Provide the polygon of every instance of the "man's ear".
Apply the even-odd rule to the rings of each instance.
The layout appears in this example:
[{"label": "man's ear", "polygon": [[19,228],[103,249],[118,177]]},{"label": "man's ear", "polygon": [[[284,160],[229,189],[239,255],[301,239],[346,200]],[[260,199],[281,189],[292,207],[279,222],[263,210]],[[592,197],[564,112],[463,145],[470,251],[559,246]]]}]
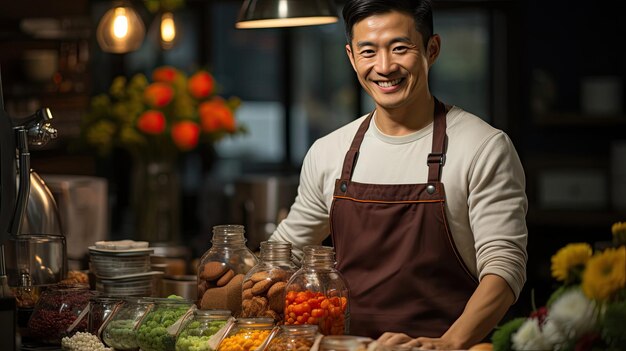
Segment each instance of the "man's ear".
[{"label": "man's ear", "polygon": [[354,60],[354,56],[350,44],[346,44],[345,49],[346,47],[346,53],[349,59],[352,66],[356,73],[356,69]]},{"label": "man's ear", "polygon": [[441,40],[439,35],[437,34],[433,34],[429,40],[428,42],[427,49],[427,58],[429,67],[433,65],[436,61],[439,55],[441,46]]}]

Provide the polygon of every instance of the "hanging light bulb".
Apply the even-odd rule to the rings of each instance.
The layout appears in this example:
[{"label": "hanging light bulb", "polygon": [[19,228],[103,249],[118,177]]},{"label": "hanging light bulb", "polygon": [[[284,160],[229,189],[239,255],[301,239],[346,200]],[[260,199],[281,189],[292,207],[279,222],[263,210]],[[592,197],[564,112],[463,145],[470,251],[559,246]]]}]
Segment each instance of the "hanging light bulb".
[{"label": "hanging light bulb", "polygon": [[97,40],[102,50],[106,52],[117,53],[124,53],[136,50],[141,46],[145,35],[145,28],[141,19],[132,7],[128,6],[118,6],[111,9],[105,13],[100,22],[97,29]]},{"label": "hanging light bulb", "polygon": [[168,49],[172,48],[174,44],[174,40],[176,39],[176,28],[174,20],[173,12],[165,12],[161,17],[160,29],[161,45],[164,49]]}]

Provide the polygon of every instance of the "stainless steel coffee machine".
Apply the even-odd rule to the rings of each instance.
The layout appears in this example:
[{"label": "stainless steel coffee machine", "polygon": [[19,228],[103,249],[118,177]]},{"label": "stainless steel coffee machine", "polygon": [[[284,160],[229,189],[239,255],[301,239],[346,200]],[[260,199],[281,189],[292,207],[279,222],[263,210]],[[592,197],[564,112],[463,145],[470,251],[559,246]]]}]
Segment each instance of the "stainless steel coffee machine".
[{"label": "stainless steel coffee machine", "polygon": [[[33,287],[55,283],[64,278],[67,272],[65,239],[61,230],[58,210],[53,196],[41,178],[30,169],[30,158],[29,145],[42,145],[56,137],[56,129],[51,127],[52,115],[49,109],[43,108],[28,117],[9,117],[4,109],[1,79],[0,75],[0,245],[0,276],[5,286],[29,289]],[[3,291],[3,297],[10,293]],[[20,306],[20,297],[17,295]]]}]

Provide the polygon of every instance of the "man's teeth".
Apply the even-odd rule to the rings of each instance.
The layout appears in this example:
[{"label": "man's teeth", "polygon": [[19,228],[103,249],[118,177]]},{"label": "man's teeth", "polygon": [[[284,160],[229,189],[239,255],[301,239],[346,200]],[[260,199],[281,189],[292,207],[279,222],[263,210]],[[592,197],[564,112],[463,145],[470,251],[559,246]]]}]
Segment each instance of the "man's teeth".
[{"label": "man's teeth", "polygon": [[391,87],[397,85],[402,80],[400,79],[395,79],[397,80],[387,81],[381,81],[377,82],[378,85],[382,87]]}]

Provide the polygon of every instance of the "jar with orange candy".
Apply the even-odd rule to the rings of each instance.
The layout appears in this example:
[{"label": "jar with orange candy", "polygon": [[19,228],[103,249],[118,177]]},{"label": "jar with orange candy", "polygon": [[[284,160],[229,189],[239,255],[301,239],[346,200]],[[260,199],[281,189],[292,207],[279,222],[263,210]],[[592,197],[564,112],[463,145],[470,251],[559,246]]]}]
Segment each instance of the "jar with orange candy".
[{"label": "jar with orange candy", "polygon": [[318,326],[319,332],[325,335],[342,335],[347,333],[349,329],[349,289],[343,277],[335,267],[335,255],[333,247],[321,246],[305,246],[302,267],[290,278],[285,289],[285,301],[284,324],[289,325],[309,324]]}]

